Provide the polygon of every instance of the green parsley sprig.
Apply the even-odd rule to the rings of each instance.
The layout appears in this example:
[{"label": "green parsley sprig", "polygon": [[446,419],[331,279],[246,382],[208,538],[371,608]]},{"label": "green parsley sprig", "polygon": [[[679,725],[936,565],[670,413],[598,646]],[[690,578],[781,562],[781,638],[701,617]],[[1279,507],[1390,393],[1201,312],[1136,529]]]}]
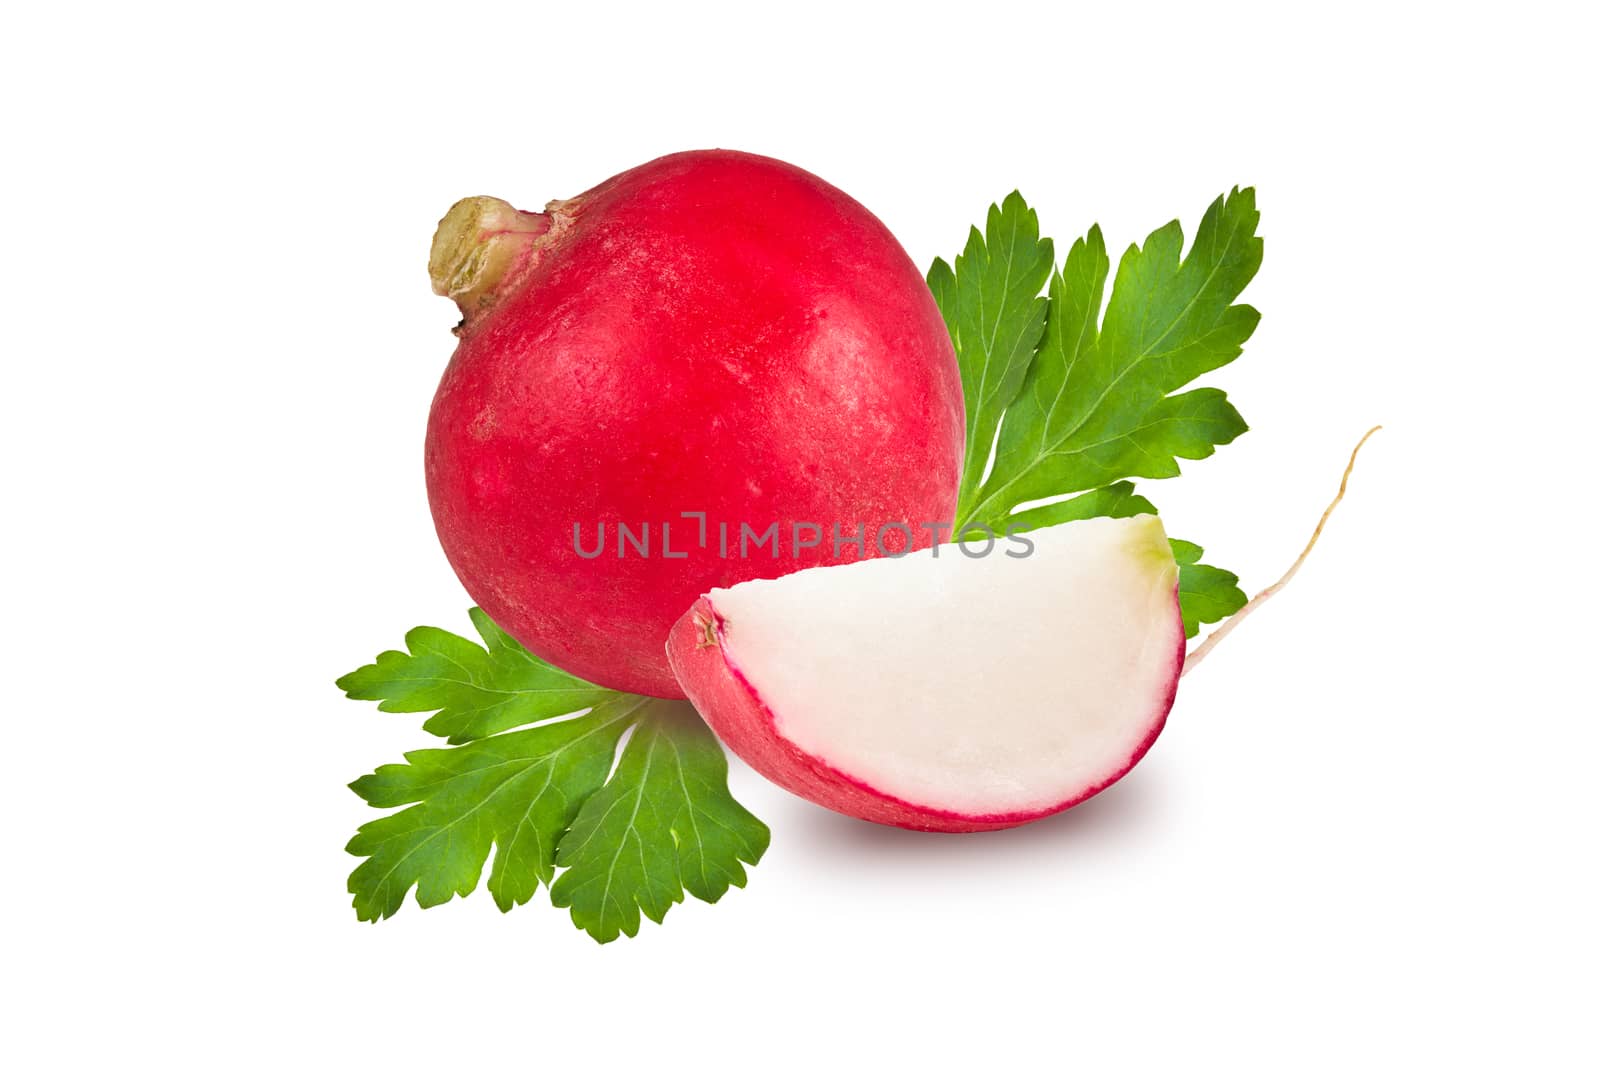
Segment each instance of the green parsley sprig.
[{"label": "green parsley sprig", "polygon": [[[1110,260],[1098,225],[1074,242],[1060,268],[1051,268],[1053,241],[1041,236],[1037,216],[1017,191],[988,209],[984,231],[971,228],[965,249],[952,264],[936,258],[927,278],[957,350],[968,407],[968,446],[958,501],[957,532],[969,524],[1000,532],[1013,525],[1033,528],[1092,517],[1157,512],[1127,478],[1168,478],[1179,474],[1178,458],[1200,460],[1248,429],[1222,390],[1206,387],[1175,393],[1198,377],[1236,359],[1260,318],[1255,308],[1234,302],[1259,268],[1263,252],[1253,189],[1236,189],[1211,203],[1185,256],[1181,226],[1175,219],[1124,251],[1107,301]],[[1180,570],[1180,600],[1187,635],[1234,612],[1247,602],[1234,574],[1199,562],[1200,547],[1174,539]],[[1036,505],[1077,491],[1073,498]],[[1048,276],[1047,298],[1038,296]]]},{"label": "green parsley sprig", "polygon": [[363,825],[346,848],[364,859],[347,882],[358,918],[374,921],[394,915],[414,885],[419,906],[433,906],[474,891],[493,847],[488,890],[503,912],[529,901],[541,885],[551,887],[552,904],[570,908],[573,922],[601,943],[638,932],[641,913],[658,922],[686,892],[711,903],[746,880],[744,865],[758,862],[770,842],[768,829],[729,795],[722,747],[688,704],[615,692],[585,683],[537,659],[475,607],[470,612],[483,646],[438,628],[417,628],[406,635],[406,651],[390,651],[336,682],[350,698],[381,701],[379,709],[394,712],[436,711],[423,728],[460,746],[416,751],[351,783],[352,790],[374,807],[403,809]]}]

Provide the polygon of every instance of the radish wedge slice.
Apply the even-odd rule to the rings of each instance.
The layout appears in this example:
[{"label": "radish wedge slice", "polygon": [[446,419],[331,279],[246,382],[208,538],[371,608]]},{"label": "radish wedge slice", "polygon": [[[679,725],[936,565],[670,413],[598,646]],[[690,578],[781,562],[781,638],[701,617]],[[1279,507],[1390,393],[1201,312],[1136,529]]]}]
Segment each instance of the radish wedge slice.
[{"label": "radish wedge slice", "polygon": [[1155,516],[1078,521],[1028,533],[1031,555],[1015,540],[997,540],[981,559],[950,543],[899,557],[805,570],[774,580],[752,581],[706,593],[677,623],[668,642],[668,657],[685,692],[725,743],[756,770],[800,796],[845,814],[894,825],[951,832],[1003,828],[1057,812],[1091,796],[1124,775],[1152,745],[1172,707],[1186,642],[1177,597],[1178,571],[1160,521]]}]

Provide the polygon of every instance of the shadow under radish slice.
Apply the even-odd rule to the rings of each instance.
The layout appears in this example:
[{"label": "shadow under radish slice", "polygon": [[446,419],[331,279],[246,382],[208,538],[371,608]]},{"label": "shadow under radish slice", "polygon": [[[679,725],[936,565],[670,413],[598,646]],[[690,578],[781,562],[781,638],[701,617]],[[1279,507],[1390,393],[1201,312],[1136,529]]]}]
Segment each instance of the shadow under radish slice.
[{"label": "shadow under radish slice", "polygon": [[1159,734],[1175,696],[1186,648],[1177,595],[1178,570],[1158,517],[1081,520],[1029,533],[1033,553],[1020,558],[1021,544],[1001,540],[980,559],[952,543],[898,557],[805,570],[774,580],[757,580],[707,592],[676,624],[667,643],[669,661],[686,694],[725,743],[764,777],[815,803],[862,819],[923,830],[963,832],[1011,827],[1070,807],[1113,783],[1137,763]]}]

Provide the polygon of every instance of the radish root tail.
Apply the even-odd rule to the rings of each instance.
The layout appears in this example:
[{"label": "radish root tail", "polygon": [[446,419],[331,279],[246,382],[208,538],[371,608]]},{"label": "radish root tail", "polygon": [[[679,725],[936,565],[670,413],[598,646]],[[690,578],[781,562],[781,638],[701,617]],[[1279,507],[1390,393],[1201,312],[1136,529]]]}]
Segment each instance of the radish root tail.
[{"label": "radish root tail", "polygon": [[1369,438],[1383,426],[1379,425],[1369,429],[1353,449],[1339,485],[1337,493],[1322,514],[1307,544],[1289,569],[1274,583],[1251,598],[1245,606],[1212,632],[1193,650],[1187,654],[1181,674],[1187,675],[1241,622],[1252,612],[1285,587],[1296,574],[1307,559],[1322,533],[1325,525],[1345,494],[1358,454]]}]

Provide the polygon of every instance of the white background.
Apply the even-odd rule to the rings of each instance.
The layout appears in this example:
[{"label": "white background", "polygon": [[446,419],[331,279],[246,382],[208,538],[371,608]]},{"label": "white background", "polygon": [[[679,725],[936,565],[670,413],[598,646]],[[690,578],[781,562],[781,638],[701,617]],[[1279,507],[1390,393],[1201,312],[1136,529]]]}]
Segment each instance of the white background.
[{"label": "white background", "polygon": [[[3,50],[5,611],[4,1045],[10,1066],[552,1066],[1596,1067],[1596,702],[1593,692],[1596,286],[1593,33],[1575,5],[1239,5],[841,6],[606,9],[582,5],[348,7],[31,5],[8,15]],[[331,682],[423,622],[465,630],[467,601],[434,541],[422,486],[421,432],[456,310],[429,294],[424,266],[433,223],[455,197],[490,192],[534,208],[665,152],[713,145],[774,154],[821,174],[876,210],[920,264],[955,251],[989,202],[1020,186],[1061,244],[1098,220],[1116,249],[1240,182],[1259,187],[1266,264],[1246,295],[1265,315],[1242,360],[1217,375],[1254,429],[1180,481],[1145,485],[1172,529],[1259,588],[1297,552],[1361,430],[1383,422],[1322,545],[1297,582],[1186,680],[1166,736],[1128,780],[1086,806],[1028,829],[956,839],[870,827],[811,808],[734,765],[735,793],[773,828],[770,854],[719,906],[688,902],[634,940],[597,948],[545,899],[502,917],[485,895],[360,926],[344,894],[346,838],[371,813],[344,783],[429,741],[419,721],[343,700]]]}]

